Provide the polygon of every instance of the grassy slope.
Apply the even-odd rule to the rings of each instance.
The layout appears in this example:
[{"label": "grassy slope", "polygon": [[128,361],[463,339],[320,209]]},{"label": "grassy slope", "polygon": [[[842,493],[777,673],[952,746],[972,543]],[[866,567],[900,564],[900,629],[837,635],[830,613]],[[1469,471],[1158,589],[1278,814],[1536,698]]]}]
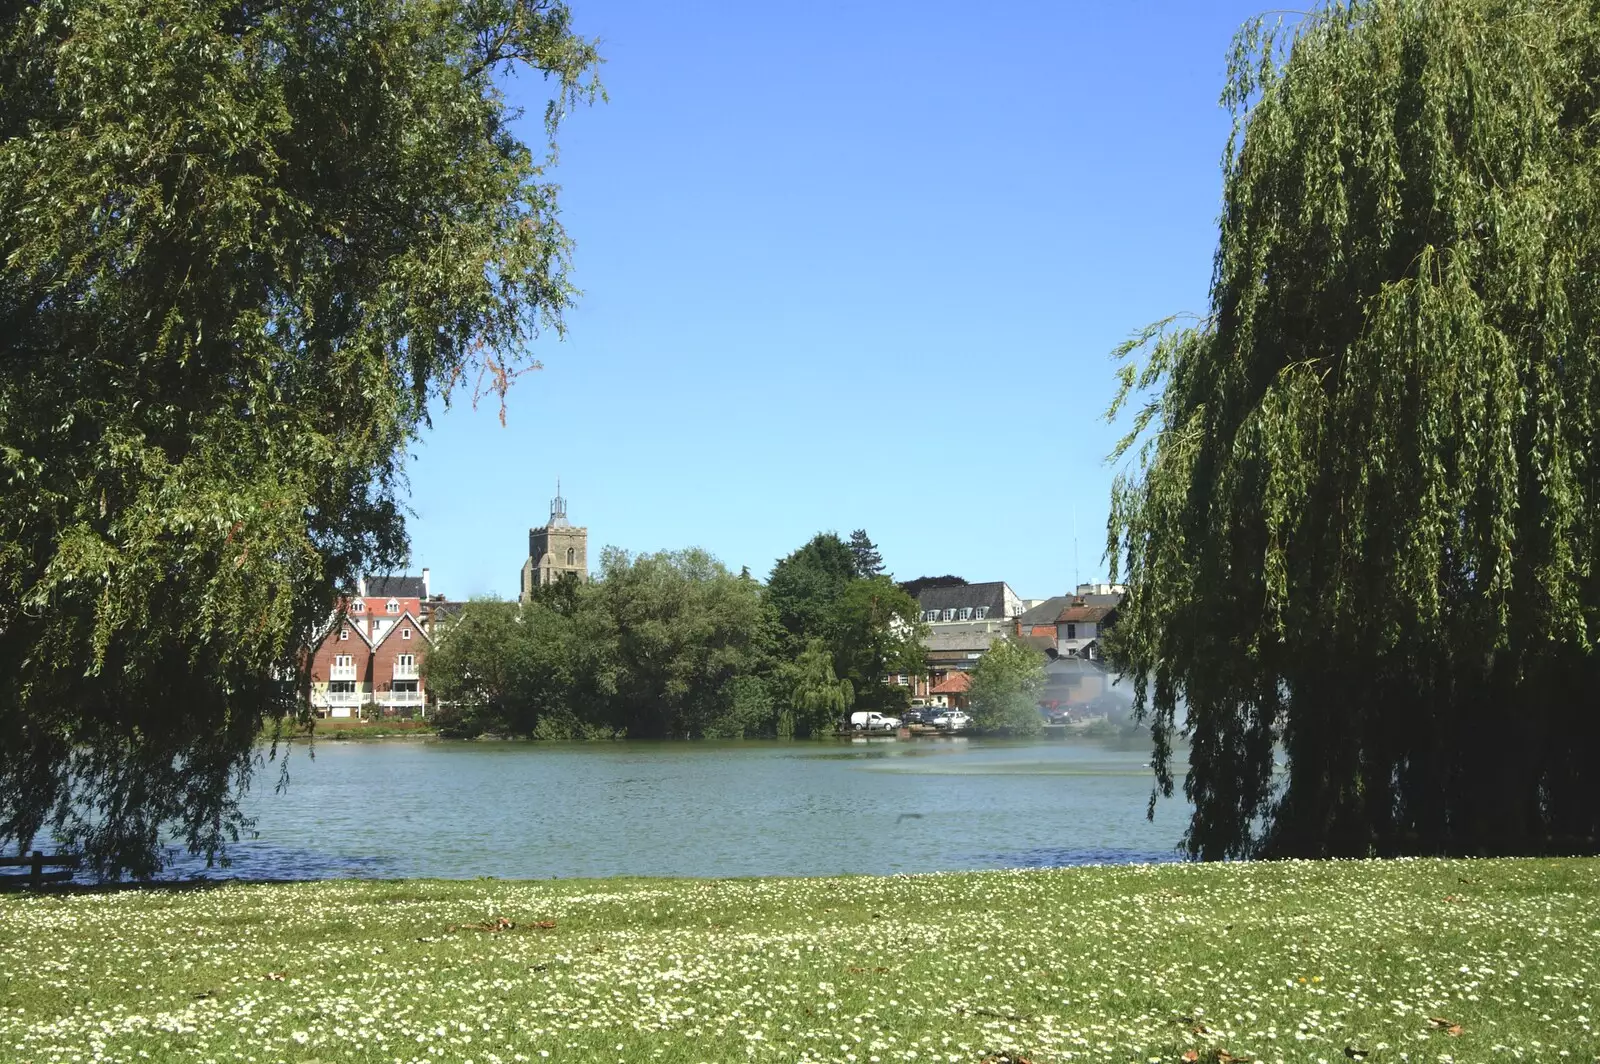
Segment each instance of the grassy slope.
[{"label": "grassy slope", "polygon": [[[1600,860],[1177,866],[815,880],[330,883],[0,898],[0,1060],[541,1061],[808,1060],[966,1062],[1005,1052],[1041,1061],[1219,1060],[1219,1051],[1269,1061],[1346,1061],[1348,1046],[1370,1061],[1597,1060],[1600,1046]],[[499,932],[460,928],[500,917],[517,925]],[[1458,1036],[1430,1024],[1430,1016],[1461,1025]]]}]

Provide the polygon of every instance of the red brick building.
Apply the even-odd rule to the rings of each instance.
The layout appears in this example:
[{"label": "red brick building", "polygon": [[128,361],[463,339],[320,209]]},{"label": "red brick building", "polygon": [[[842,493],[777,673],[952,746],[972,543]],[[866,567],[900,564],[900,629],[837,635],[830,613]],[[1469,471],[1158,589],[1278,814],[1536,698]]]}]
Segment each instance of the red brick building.
[{"label": "red brick building", "polygon": [[444,614],[451,608],[442,595],[430,595],[428,568],[419,576],[363,577],[353,596],[343,601],[312,653],[309,697],[313,709],[319,716],[344,718],[362,716],[424,713],[427,692],[420,672]]}]

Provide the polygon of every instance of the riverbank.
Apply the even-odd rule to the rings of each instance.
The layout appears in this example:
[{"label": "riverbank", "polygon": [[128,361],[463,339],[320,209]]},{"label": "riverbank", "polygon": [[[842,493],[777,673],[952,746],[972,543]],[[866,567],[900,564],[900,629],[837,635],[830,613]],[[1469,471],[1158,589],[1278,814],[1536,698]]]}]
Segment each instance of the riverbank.
[{"label": "riverbank", "polygon": [[341,882],[0,897],[0,1042],[7,1060],[473,1061],[477,1062],[787,1060],[883,1062],[1073,1061],[1592,1061],[1600,1051],[1600,860],[1360,862],[1142,866],[832,879]]}]

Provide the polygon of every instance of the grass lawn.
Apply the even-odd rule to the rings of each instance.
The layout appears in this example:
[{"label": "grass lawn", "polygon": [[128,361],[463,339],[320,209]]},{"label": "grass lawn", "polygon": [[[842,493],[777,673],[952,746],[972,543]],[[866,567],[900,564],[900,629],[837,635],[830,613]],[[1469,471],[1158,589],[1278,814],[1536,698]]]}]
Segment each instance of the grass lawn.
[{"label": "grass lawn", "polygon": [[1427,861],[1145,866],[880,878],[709,881],[349,882],[0,897],[0,1061],[642,1061],[1048,1062],[1055,1061],[1585,1061],[1600,1060],[1600,860]]}]

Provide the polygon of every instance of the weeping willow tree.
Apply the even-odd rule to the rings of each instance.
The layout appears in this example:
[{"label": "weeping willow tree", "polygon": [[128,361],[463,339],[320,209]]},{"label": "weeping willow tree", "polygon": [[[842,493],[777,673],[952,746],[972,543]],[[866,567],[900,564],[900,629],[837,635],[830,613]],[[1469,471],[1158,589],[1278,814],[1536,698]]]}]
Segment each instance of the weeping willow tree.
[{"label": "weeping willow tree", "polygon": [[[0,848],[61,843],[80,848],[105,875],[158,870],[171,836],[211,858],[246,825],[237,799],[257,768],[257,734],[304,707],[304,645],[329,621],[338,588],[404,558],[402,458],[435,401],[474,387],[496,393],[529,364],[528,343],[560,323],[572,294],[551,166],[560,116],[597,92],[595,45],[575,34],[563,0],[58,0],[44,4],[0,3]],[[546,77],[545,145],[523,143],[501,79],[520,71]]]},{"label": "weeping willow tree", "polygon": [[1384,0],[1326,7],[1289,24],[1251,23],[1236,40],[1224,102],[1234,113],[1209,311],[1201,320],[1159,322],[1125,346],[1118,410],[1140,407],[1115,456],[1124,463],[1113,493],[1108,551],[1130,588],[1111,647],[1153,732],[1158,797],[1173,793],[1174,735],[1190,740],[1186,793],[1195,806],[1184,844],[1193,857],[1595,851],[1600,819],[1600,661],[1592,644],[1600,614],[1600,320],[1600,8],[1588,0]]}]

